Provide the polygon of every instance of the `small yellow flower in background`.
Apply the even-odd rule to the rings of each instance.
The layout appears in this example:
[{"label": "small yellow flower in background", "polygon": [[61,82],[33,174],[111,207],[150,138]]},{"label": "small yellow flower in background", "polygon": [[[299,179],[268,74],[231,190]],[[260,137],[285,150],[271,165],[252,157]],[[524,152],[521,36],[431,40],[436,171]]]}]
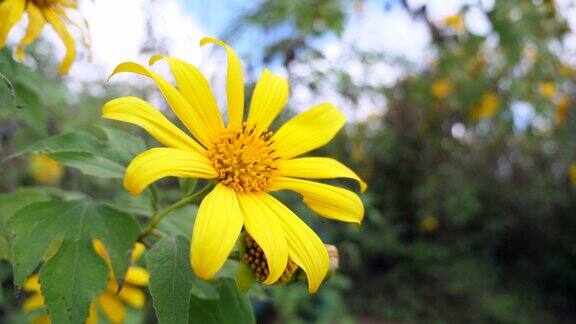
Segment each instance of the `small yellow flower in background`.
[{"label": "small yellow flower in background", "polygon": [[448,27],[452,29],[454,32],[458,33],[462,33],[466,31],[466,26],[462,17],[463,16],[459,14],[455,14],[447,17],[443,19],[443,24]]},{"label": "small yellow flower in background", "polygon": [[472,108],[471,117],[474,122],[478,122],[483,119],[487,119],[493,117],[497,111],[500,104],[500,100],[496,94],[492,92],[489,92],[483,95],[482,100],[480,104]]},{"label": "small yellow flower in background", "polygon": [[255,87],[247,116],[244,120],[244,81],[241,63],[234,50],[218,39],[204,38],[200,44],[214,43],[225,49],[228,57],[227,76],[227,123],[225,124],[207,80],[194,66],[176,58],[159,55],[151,57],[150,64],[165,59],[175,77],[176,88],[152,70],[133,62],[121,63],[112,73],[131,72],[153,79],[177,117],[193,136],[189,136],[148,103],[136,97],[117,98],[106,103],[102,110],[103,117],[140,125],[165,147],[149,149],[135,157],[126,170],[123,186],[134,195],[139,195],[148,185],[164,177],[198,178],[214,180],[218,185],[201,201],[195,221],[191,245],[191,262],[194,272],[203,279],[210,279],[223,267],[243,227],[261,248],[266,258],[268,271],[264,284],[272,285],[281,277],[290,260],[306,272],[311,294],[317,291],[329,268],[329,258],[325,246],[315,232],[287,207],[268,192],[291,190],[301,194],[305,204],[318,214],[327,218],[346,222],[361,223],[364,213],[364,207],[358,195],[350,190],[310,180],[315,179],[349,178],[358,181],[362,192],[367,185],[351,170],[336,160],[325,157],[298,157],[328,143],[345,124],[345,116],[331,103],[323,103],[293,117],[274,133],[268,128],[283,109],[288,99],[289,87],[287,80],[265,69]]},{"label": "small yellow flower in background", "polygon": [[572,163],[569,167],[569,176],[570,180],[573,185],[576,185],[576,163]]},{"label": "small yellow flower in background", "polygon": [[[99,313],[101,312],[107,320],[113,323],[123,323],[126,315],[126,304],[137,309],[141,309],[145,306],[146,295],[142,288],[148,285],[149,277],[147,270],[143,268],[135,266],[131,266],[128,270],[121,290],[118,292],[118,284],[111,269],[107,288],[91,303],[89,311],[89,316],[85,323],[90,324],[95,324],[99,323]],[[27,279],[24,285],[24,290],[33,294],[25,300],[22,309],[25,313],[33,312],[44,307],[44,299],[41,293],[41,288],[38,275],[33,275]],[[111,260],[103,244],[99,240],[94,240],[93,245],[98,254],[104,258],[107,264],[111,267]],[[144,250],[144,246],[137,242],[132,255],[132,262],[135,263]],[[48,324],[52,322],[48,314],[42,314],[34,319],[33,324]]]},{"label": "small yellow flower in background", "polygon": [[57,183],[61,178],[64,171],[64,167],[57,161],[43,154],[35,154],[30,157],[29,163],[30,171],[32,175],[36,182],[43,184],[53,183]]},{"label": "small yellow flower in background", "polygon": [[570,100],[569,96],[565,95],[558,101],[556,105],[555,114],[555,123],[558,125],[562,125],[566,122],[568,115],[570,104]]},{"label": "small yellow flower in background", "polygon": [[450,80],[443,78],[435,80],[434,80],[431,86],[431,91],[433,96],[438,99],[440,100],[444,99],[450,95],[454,90],[454,85]]},{"label": "small yellow flower in background", "polygon": [[560,74],[564,77],[569,77],[573,76],[575,71],[574,70],[571,66],[565,63],[560,63],[559,66],[559,70]]},{"label": "small yellow flower in background", "polygon": [[426,233],[430,233],[436,231],[439,226],[439,222],[437,218],[433,216],[429,215],[428,215],[421,220],[420,224],[420,228],[422,232]]},{"label": "small yellow flower in background", "polygon": [[16,57],[21,61],[24,57],[24,49],[31,43],[38,38],[43,28],[46,23],[50,24],[54,30],[62,40],[66,47],[66,54],[61,63],[59,70],[59,74],[66,74],[74,60],[76,53],[76,47],[74,39],[68,30],[67,25],[71,25],[77,28],[82,32],[84,44],[89,48],[89,41],[87,31],[86,22],[84,22],[84,27],[80,24],[72,20],[67,14],[67,10],[78,10],[77,0],[5,0],[0,2],[0,48],[4,47],[8,34],[17,22],[21,20],[25,12],[27,13],[28,21],[27,29],[16,50]]},{"label": "small yellow flower in background", "polygon": [[538,92],[540,96],[546,99],[551,100],[554,96],[556,93],[556,85],[552,82],[544,82],[538,85]]}]

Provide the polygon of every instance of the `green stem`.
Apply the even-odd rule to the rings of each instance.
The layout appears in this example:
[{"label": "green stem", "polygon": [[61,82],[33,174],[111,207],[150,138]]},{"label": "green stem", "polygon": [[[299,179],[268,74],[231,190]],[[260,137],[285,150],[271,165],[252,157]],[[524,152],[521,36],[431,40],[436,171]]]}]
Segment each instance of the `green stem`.
[{"label": "green stem", "polygon": [[185,206],[200,200],[211,190],[212,190],[215,185],[212,181],[203,188],[192,195],[186,197],[167,207],[161,211],[155,214],[151,219],[146,228],[140,236],[142,238],[152,234],[159,223],[165,217],[177,209],[181,208]]}]

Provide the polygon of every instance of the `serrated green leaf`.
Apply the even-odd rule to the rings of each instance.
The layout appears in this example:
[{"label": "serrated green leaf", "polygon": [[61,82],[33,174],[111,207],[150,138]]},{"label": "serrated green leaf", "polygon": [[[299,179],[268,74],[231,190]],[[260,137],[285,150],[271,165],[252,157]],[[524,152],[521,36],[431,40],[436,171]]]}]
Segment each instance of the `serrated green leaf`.
[{"label": "serrated green leaf", "polygon": [[106,135],[107,141],[107,149],[104,155],[117,162],[123,165],[127,165],[135,156],[145,150],[146,150],[146,146],[142,138],[138,137],[119,129],[99,126],[98,128]]},{"label": "serrated green leaf", "polygon": [[80,200],[67,202],[57,201],[34,203],[21,209],[8,219],[6,226],[11,242],[11,257],[14,273],[14,284],[21,287],[26,278],[34,270],[50,246],[60,239],[61,245],[40,271],[40,279],[46,304],[55,323],[82,322],[87,317],[89,301],[105,288],[108,271],[104,260],[97,255],[92,246],[92,239],[98,239],[104,243],[112,262],[112,267],[117,278],[123,277],[129,262],[128,254],[140,232],[139,227],[132,216],[101,203]]},{"label": "serrated green leaf", "polygon": [[5,224],[7,219],[17,210],[33,202],[45,201],[50,199],[49,195],[44,191],[37,189],[21,189],[15,192],[0,195],[0,213],[0,260],[9,258],[9,245],[5,230]]},{"label": "serrated green leaf", "polygon": [[146,260],[150,274],[150,283],[149,285],[157,317],[161,323],[188,323],[188,312],[191,293],[196,296],[217,298],[217,293],[213,286],[195,276],[191,268],[189,256],[190,250],[190,241],[181,236],[167,236],[154,245],[152,249],[147,253]]},{"label": "serrated green leaf", "polygon": [[190,307],[189,323],[256,323],[252,307],[247,297],[239,289],[234,280],[230,279],[222,279],[222,283],[220,287],[220,297],[216,300],[209,300],[201,299],[195,296],[191,296]]}]

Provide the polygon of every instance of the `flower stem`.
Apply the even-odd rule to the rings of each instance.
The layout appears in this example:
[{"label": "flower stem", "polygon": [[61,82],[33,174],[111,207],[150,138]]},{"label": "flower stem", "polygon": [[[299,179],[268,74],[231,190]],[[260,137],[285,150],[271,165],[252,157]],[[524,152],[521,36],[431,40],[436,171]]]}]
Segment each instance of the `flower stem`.
[{"label": "flower stem", "polygon": [[185,197],[157,213],[153,216],[145,229],[140,236],[140,238],[143,238],[154,233],[155,228],[159,224],[162,219],[177,209],[185,206],[200,200],[209,192],[212,190],[215,185],[213,182],[209,182],[206,186],[192,195]]}]

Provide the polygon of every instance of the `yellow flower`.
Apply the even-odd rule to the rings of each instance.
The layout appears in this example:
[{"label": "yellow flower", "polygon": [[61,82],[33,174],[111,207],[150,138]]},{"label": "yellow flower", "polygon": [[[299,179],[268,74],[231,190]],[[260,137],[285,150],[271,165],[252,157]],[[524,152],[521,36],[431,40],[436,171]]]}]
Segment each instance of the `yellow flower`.
[{"label": "yellow flower", "polygon": [[439,223],[436,217],[429,215],[425,217],[424,217],[420,223],[420,227],[421,231],[425,233],[429,233],[433,232],[438,228],[439,224]]},{"label": "yellow flower", "polygon": [[474,122],[477,122],[483,119],[490,118],[496,113],[500,104],[500,100],[496,94],[491,92],[489,92],[484,95],[480,104],[472,108],[471,117]]},{"label": "yellow flower", "polygon": [[576,185],[576,163],[572,163],[569,168],[569,177],[572,184]]},{"label": "yellow flower", "polygon": [[544,82],[539,85],[538,90],[539,95],[543,97],[544,98],[549,100],[553,98],[556,92],[556,87],[554,83],[552,82]]},{"label": "yellow flower", "polygon": [[141,65],[131,62],[120,64],[113,73],[130,72],[146,76],[154,81],[178,118],[194,137],[188,135],[173,124],[156,109],[143,100],[133,97],[118,98],[106,103],[102,110],[104,118],[123,121],[141,126],[166,147],[150,149],[136,156],[127,168],[124,180],[124,187],[134,195],[140,194],[148,185],[163,177],[201,178],[215,180],[217,185],[201,202],[195,222],[191,246],[191,264],[196,274],[203,279],[211,278],[223,266],[243,227],[261,247],[267,259],[269,272],[264,284],[272,284],[280,278],[290,259],[307,273],[310,292],[316,292],[327,272],[329,264],[327,251],[319,237],[295,214],[268,192],[292,190],[303,196],[305,204],[321,216],[341,221],[359,223],[363,219],[364,207],[358,195],[349,190],[307,179],[349,178],[357,181],[363,191],[367,186],[354,172],[336,160],[325,157],[296,157],[327,144],[345,124],[345,117],[336,107],[328,103],[320,104],[292,118],[274,133],[269,130],[270,125],[286,104],[289,91],[288,80],[265,69],[255,87],[247,116],[244,120],[244,84],[241,63],[235,52],[222,41],[212,38],[204,38],[200,44],[214,43],[224,48],[228,56],[227,77],[227,125],[223,120],[208,82],[196,68],[179,59],[158,55],[151,57],[150,64],[162,59],[168,62],[178,87],[173,86],[156,73]]},{"label": "yellow flower", "polygon": [[450,28],[455,32],[458,33],[462,33],[466,31],[466,26],[460,14],[456,14],[447,17],[443,19],[443,21],[444,25]]},{"label": "yellow flower", "polygon": [[568,113],[570,105],[570,101],[569,96],[565,95],[559,101],[556,105],[555,116],[555,121],[557,125],[561,125],[565,123],[568,116]]},{"label": "yellow flower", "polygon": [[41,154],[32,155],[29,162],[30,170],[34,179],[39,183],[55,183],[59,181],[63,173],[64,169],[62,165],[57,161],[45,155]]},{"label": "yellow flower", "polygon": [[450,95],[453,91],[454,89],[454,85],[450,80],[443,78],[435,80],[432,84],[431,89],[433,96],[440,100],[444,99]]},{"label": "yellow flower", "polygon": [[84,44],[89,47],[89,41],[85,28],[73,20],[67,15],[66,11],[71,9],[78,10],[77,0],[5,0],[0,2],[0,48],[4,47],[8,34],[12,28],[23,16],[26,11],[28,18],[28,24],[26,32],[24,36],[20,41],[16,50],[16,57],[21,60],[23,59],[26,46],[33,42],[40,34],[43,28],[46,23],[50,24],[54,30],[62,40],[66,47],[66,54],[61,63],[59,70],[59,74],[66,74],[74,60],[76,53],[76,48],[74,39],[67,29],[67,24],[72,25],[82,31]]},{"label": "yellow flower", "polygon": [[[126,312],[126,305],[139,309],[143,308],[147,297],[141,288],[148,285],[149,277],[147,270],[143,268],[135,266],[131,266],[128,270],[121,290],[118,292],[118,285],[113,273],[110,270],[108,285],[105,291],[100,294],[90,305],[89,316],[86,322],[88,324],[95,324],[99,323],[99,311],[103,314],[106,319],[112,323],[123,323]],[[44,307],[44,298],[41,293],[41,286],[39,280],[38,275],[33,275],[27,279],[24,285],[24,290],[33,294],[23,303],[22,310],[26,313],[32,312]],[[94,240],[94,249],[104,258],[109,266],[111,261],[103,244],[99,240]],[[52,322],[48,314],[42,314],[34,319],[33,324],[48,324]],[[141,251],[145,248],[138,242],[132,255],[132,261],[135,262],[137,258],[135,256],[137,252],[141,254]]]}]

